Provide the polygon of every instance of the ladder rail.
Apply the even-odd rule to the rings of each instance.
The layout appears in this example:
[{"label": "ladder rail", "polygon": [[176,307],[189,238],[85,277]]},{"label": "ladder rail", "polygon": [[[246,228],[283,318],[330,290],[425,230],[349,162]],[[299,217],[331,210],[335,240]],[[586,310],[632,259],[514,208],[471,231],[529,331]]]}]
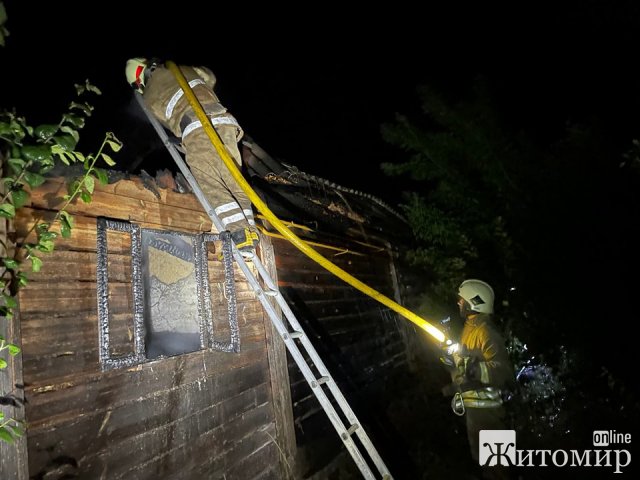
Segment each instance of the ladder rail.
[{"label": "ladder rail", "polygon": [[[392,480],[389,471],[335,382],[293,313],[257,255],[253,255],[252,260],[262,279],[272,295],[268,295],[251,272],[242,255],[232,241],[232,254],[238,265],[288,349],[303,375],[356,464],[365,479],[372,480],[376,478],[352,437],[354,431],[384,479]],[[171,142],[164,128],[149,110],[140,94],[133,94],[139,105],[158,134],[178,167],[218,231],[224,231],[225,227],[215,213],[214,209],[200,188],[195,178],[178,151],[176,145]],[[328,377],[329,381],[321,382],[315,376],[287,327],[284,325],[274,307],[269,300],[268,296],[273,296],[295,333],[302,333],[298,338],[322,377]],[[327,383],[327,386],[349,422],[349,428],[345,427],[342,419],[321,387],[322,383]]]},{"label": "ladder rail", "polygon": [[233,256],[240,257],[239,267],[256,293],[258,298],[277,330],[302,373],[341,439],[353,458],[364,478],[368,480],[376,480],[365,459],[360,452],[330,400],[322,389],[318,380],[304,358],[294,339],[279,317],[264,291],[250,271],[240,253],[236,251]]},{"label": "ladder rail", "polygon": [[[337,385],[325,364],[310,341],[279,289],[273,287],[273,283],[266,269],[257,256],[254,263],[261,277],[265,282],[269,288],[276,292],[275,298],[280,308],[295,332],[301,332],[302,336],[299,339],[305,350],[306,350],[321,376],[329,378],[327,386],[336,400],[351,425],[361,424],[346,399]],[[370,456],[372,460],[382,475],[391,475],[384,462],[371,441],[364,428],[357,428],[355,432]]]}]

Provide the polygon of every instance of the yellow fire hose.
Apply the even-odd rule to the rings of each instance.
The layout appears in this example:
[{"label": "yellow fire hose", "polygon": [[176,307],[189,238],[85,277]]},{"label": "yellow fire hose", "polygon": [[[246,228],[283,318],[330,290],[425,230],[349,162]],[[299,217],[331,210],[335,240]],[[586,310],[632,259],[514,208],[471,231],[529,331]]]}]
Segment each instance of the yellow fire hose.
[{"label": "yellow fire hose", "polygon": [[210,140],[226,166],[238,184],[258,210],[266,217],[273,227],[303,253],[329,271],[353,287],[396,312],[423,329],[439,342],[446,342],[444,333],[427,321],[354,277],[324,257],[308,245],[290,230],[272,213],[268,207],[253,190],[246,180],[229,154],[220,138],[178,66],[173,62],[167,60],[166,65],[174,75]]}]

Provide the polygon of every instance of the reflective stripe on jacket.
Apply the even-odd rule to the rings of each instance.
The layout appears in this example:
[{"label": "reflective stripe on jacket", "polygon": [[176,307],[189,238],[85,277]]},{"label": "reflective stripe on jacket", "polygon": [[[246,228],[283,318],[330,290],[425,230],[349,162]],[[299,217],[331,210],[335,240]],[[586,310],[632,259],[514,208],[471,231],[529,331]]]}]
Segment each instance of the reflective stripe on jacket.
[{"label": "reflective stripe on jacket", "polygon": [[500,390],[492,387],[488,387],[480,389],[464,391],[461,395],[465,408],[493,408],[501,406],[503,402],[502,401]]},{"label": "reflective stripe on jacket", "polygon": [[[186,137],[182,131],[190,124],[198,120],[174,75],[168,68],[159,65],[153,72],[148,81],[144,91],[145,102],[158,119],[171,130],[177,138]],[[213,90],[213,84],[207,82],[199,75],[197,67],[179,66],[181,71],[207,115],[212,119],[212,123],[230,125],[236,129],[236,140],[240,140],[243,135],[242,129],[236,120],[219,101],[218,97]],[[182,122],[186,115],[186,123]]]}]

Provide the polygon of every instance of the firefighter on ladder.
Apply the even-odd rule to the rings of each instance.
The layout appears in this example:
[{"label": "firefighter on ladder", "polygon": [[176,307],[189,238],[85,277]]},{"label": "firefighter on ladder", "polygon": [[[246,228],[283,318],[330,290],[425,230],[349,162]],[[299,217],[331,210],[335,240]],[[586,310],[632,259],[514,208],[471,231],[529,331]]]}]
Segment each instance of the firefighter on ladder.
[{"label": "firefighter on ladder", "polygon": [[[467,434],[473,460],[479,461],[479,430],[509,430],[506,410],[502,402],[508,389],[514,381],[514,372],[505,347],[504,340],[495,327],[491,318],[494,311],[494,292],[491,286],[482,280],[468,279],[461,283],[458,289],[458,305],[461,317],[466,319],[459,343],[451,345],[441,360],[450,370],[453,383],[442,391],[446,394],[453,394],[452,409],[458,415],[466,417]],[[484,478],[509,478],[510,473],[501,467],[483,466],[483,474]]]},{"label": "firefighter on ladder", "polygon": [[[186,161],[199,185],[226,229],[230,231],[232,240],[243,256],[251,256],[259,242],[250,200],[234,179],[217,152],[196,116],[172,72],[161,63],[153,60],[138,57],[127,60],[125,71],[128,83],[139,93],[143,95],[144,101],[156,118],[181,141],[185,151]],[[241,158],[237,143],[242,137],[243,131],[237,121],[220,102],[214,91],[216,77],[207,67],[180,66],[181,70],[216,131],[233,159],[241,168]]]}]

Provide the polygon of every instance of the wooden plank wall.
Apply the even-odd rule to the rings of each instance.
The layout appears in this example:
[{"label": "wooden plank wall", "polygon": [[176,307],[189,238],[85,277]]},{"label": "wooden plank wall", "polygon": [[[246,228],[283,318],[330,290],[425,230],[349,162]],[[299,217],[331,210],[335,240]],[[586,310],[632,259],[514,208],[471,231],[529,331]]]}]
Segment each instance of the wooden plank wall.
[{"label": "wooden plank wall", "polygon": [[[159,360],[133,367],[102,372],[98,360],[98,334],[96,288],[96,216],[135,221],[143,227],[193,232],[209,230],[210,222],[193,196],[160,190],[160,199],[136,181],[124,180],[97,189],[91,205],[81,203],[70,206],[77,222],[71,239],[60,239],[54,252],[43,256],[44,264],[41,272],[31,275],[31,283],[20,292],[22,339],[27,405],[29,473],[31,478],[159,479],[199,479],[203,478],[250,479],[281,478],[268,360],[262,309],[240,272],[236,270],[236,281],[241,348],[240,354],[202,351]],[[52,208],[59,205],[61,182],[34,191],[30,208],[23,209],[16,220],[18,241],[33,240],[33,234],[26,235],[37,218],[52,218]],[[125,306],[131,300],[130,273],[124,265],[110,287]],[[216,267],[210,263],[210,271],[215,273]]]},{"label": "wooden plank wall", "polygon": [[[377,434],[382,438],[385,432],[375,411],[377,399],[382,400],[385,385],[391,377],[406,367],[406,352],[395,313],[347,284],[307,257],[285,240],[273,240],[280,288],[307,334],[361,422],[366,426],[368,435],[375,439]],[[344,455],[346,450],[316,398],[293,360],[289,356],[289,368],[298,454],[298,478],[316,478],[318,474],[327,475],[326,466],[334,463],[337,456]],[[394,293],[390,267],[390,255],[385,251],[359,256],[348,254],[333,256],[331,250],[317,250],[349,273],[378,291],[393,299]],[[346,454],[346,468],[355,468],[352,458]],[[370,249],[355,246],[355,250],[365,253]]]}]

